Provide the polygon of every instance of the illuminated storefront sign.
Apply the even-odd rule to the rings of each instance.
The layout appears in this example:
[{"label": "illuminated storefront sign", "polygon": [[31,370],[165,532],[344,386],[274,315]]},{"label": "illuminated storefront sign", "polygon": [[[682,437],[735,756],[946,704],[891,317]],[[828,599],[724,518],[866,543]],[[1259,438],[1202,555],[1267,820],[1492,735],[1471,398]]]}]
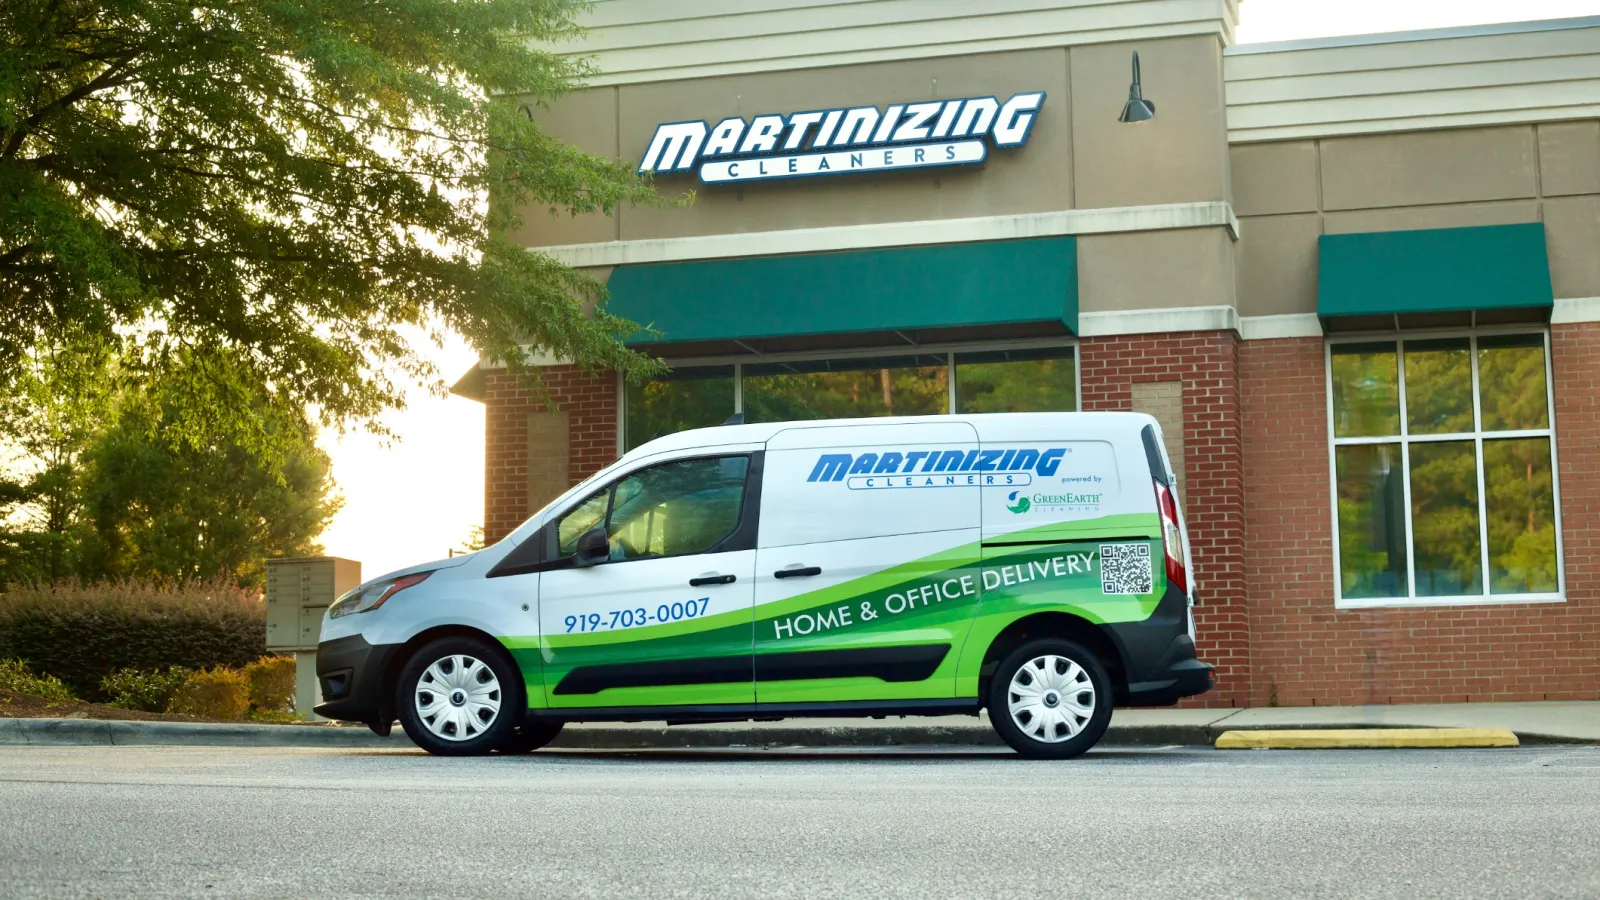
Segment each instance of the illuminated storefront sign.
[{"label": "illuminated storefront sign", "polygon": [[713,126],[703,120],[659,124],[638,167],[639,173],[669,174],[697,169],[701,181],[709,184],[979,164],[986,161],[989,147],[1012,148],[1024,146],[1046,95],[1042,92],[1017,93],[1003,103],[993,96],[892,104],[882,109],[875,107],[840,108],[755,116],[750,120],[729,116]]}]

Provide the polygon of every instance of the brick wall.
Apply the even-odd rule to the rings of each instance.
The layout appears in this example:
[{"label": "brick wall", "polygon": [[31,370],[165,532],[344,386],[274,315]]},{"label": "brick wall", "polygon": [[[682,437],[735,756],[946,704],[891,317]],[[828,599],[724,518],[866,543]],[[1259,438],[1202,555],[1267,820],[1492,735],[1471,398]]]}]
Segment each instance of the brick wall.
[{"label": "brick wall", "polygon": [[[617,458],[618,397],[614,375],[587,376],[573,366],[543,368],[539,373],[554,407],[562,416],[550,416],[550,408],[538,399],[535,391],[504,372],[490,372],[486,378],[485,540],[491,543],[505,536],[537,508],[561,492],[553,487],[561,482],[550,453],[536,453],[542,437],[553,437],[561,427],[566,431],[565,487],[576,483]],[[531,496],[530,484],[540,484],[550,496]],[[530,448],[539,456],[530,462]],[[542,427],[550,434],[535,431]]]},{"label": "brick wall", "polygon": [[1218,667],[1217,689],[1191,702],[1211,706],[1242,705],[1248,698],[1251,684],[1250,627],[1245,588],[1243,484],[1238,376],[1239,340],[1233,331],[1086,338],[1080,343],[1083,409],[1088,410],[1127,410],[1133,408],[1134,385],[1176,381],[1182,384],[1184,479],[1184,513],[1189,532],[1197,593],[1196,626],[1200,656]]},{"label": "brick wall", "polygon": [[1245,511],[1248,549],[1246,582],[1250,605],[1253,703],[1286,705],[1563,699],[1600,699],[1600,574],[1594,557],[1600,550],[1600,380],[1600,324],[1552,327],[1557,436],[1567,584],[1566,603],[1340,611],[1334,608],[1331,505],[1323,344],[1320,338],[1246,341],[1238,351],[1244,428]]},{"label": "brick wall", "polygon": [[[1567,598],[1566,603],[1342,611],[1333,608],[1332,541],[1323,342],[1316,338],[1240,342],[1231,331],[1085,338],[1080,349],[1084,409],[1131,409],[1149,390],[1133,386],[1181,382],[1184,500],[1201,603],[1196,612],[1201,655],[1218,666],[1218,688],[1194,702],[1216,706],[1275,703],[1288,705],[1489,700],[1600,699],[1600,324],[1553,326],[1552,339]],[[530,499],[529,480],[550,466],[548,452],[529,466],[530,416],[547,412],[531,392],[504,374],[489,374],[487,387],[486,538],[501,538],[547,498]],[[586,377],[572,367],[544,370],[545,382],[568,427],[566,484],[574,483],[616,458],[617,404],[614,377]]]}]

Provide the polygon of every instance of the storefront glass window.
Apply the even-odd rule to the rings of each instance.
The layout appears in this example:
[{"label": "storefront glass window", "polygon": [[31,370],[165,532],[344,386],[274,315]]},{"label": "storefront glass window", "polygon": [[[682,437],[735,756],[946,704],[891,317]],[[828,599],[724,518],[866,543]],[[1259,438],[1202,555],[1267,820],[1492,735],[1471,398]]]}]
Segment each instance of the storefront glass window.
[{"label": "storefront glass window", "polygon": [[946,356],[925,354],[861,360],[830,360],[743,365],[743,402],[745,422],[759,422],[947,413],[949,406]]},{"label": "storefront glass window", "polygon": [[1072,347],[1053,348],[976,353],[958,353],[955,358],[956,392],[956,411],[964,413],[1069,411],[1077,409],[1076,374]]},{"label": "storefront glass window", "polygon": [[1527,599],[1531,595],[1559,596],[1560,584],[1556,490],[1547,386],[1546,335],[1534,334],[1333,343],[1329,353],[1334,451],[1336,520],[1341,600],[1421,601],[1437,598]]},{"label": "storefront glass window", "polygon": [[627,386],[624,431],[626,449],[630,450],[652,439],[687,429],[717,425],[727,420],[735,411],[734,366],[705,366],[677,368],[665,378]]}]

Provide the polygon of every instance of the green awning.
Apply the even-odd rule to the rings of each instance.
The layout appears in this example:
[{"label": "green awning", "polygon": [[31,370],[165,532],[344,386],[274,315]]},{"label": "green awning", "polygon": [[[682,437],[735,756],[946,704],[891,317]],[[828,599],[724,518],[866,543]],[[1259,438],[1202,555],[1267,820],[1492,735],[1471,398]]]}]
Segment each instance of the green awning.
[{"label": "green awning", "polygon": [[619,267],[610,275],[608,311],[659,331],[653,341],[675,343],[1048,322],[1076,333],[1078,313],[1076,242],[1072,235],[1018,240],[629,266]]},{"label": "green awning", "polygon": [[1553,307],[1553,294],[1542,222],[1478,227],[1324,235],[1319,240],[1318,314],[1323,318]]}]

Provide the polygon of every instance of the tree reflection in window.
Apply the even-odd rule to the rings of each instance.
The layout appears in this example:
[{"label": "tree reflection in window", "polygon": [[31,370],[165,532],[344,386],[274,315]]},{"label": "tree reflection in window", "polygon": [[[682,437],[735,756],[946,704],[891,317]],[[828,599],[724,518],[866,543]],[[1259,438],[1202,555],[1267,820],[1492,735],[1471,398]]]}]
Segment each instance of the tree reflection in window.
[{"label": "tree reflection in window", "polygon": [[615,486],[607,527],[613,561],[708,552],[733,532],[739,523],[748,459],[745,455],[677,461],[646,468],[621,480]]},{"label": "tree reflection in window", "polygon": [[1341,596],[1347,599],[1552,594],[1559,590],[1555,488],[1543,333],[1334,343],[1329,353]]},{"label": "tree reflection in window", "polygon": [[763,422],[865,417],[944,414],[950,410],[946,360],[942,354],[902,356],[867,360],[836,360],[744,365],[743,370],[743,398],[745,422]]},{"label": "tree reflection in window", "polygon": [[625,450],[630,450],[653,439],[684,430],[722,424],[735,412],[734,369],[731,365],[677,368],[666,377],[627,386],[624,424]]},{"label": "tree reflection in window", "polygon": [[957,354],[955,358],[956,392],[956,412],[967,413],[1074,411],[1077,407],[1077,389],[1073,347],[1048,348]]}]

